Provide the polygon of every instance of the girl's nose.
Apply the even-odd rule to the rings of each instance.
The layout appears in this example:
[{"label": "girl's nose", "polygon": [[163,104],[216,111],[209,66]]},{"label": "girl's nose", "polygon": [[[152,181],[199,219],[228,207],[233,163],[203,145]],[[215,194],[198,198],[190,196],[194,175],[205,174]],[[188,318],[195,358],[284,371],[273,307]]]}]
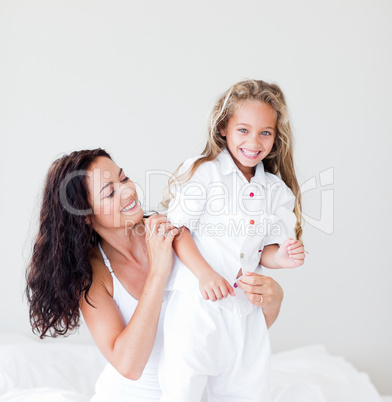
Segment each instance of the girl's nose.
[{"label": "girl's nose", "polygon": [[259,133],[253,133],[251,137],[251,142],[254,144],[259,144],[260,142],[260,135],[257,134]]}]

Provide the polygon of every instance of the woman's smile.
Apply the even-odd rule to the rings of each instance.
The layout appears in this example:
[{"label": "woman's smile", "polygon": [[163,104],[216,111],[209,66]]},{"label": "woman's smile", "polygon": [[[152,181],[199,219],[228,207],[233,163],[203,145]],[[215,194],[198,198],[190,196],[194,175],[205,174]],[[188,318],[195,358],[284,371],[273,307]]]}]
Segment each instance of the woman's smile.
[{"label": "woman's smile", "polygon": [[127,204],[120,212],[128,212],[133,210],[137,205],[136,200],[133,200]]}]

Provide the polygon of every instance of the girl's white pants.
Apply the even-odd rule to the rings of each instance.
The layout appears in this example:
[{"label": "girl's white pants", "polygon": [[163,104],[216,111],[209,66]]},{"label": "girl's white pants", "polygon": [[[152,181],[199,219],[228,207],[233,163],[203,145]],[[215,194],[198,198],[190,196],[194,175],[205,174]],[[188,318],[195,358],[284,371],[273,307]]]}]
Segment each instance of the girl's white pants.
[{"label": "girl's white pants", "polygon": [[164,324],[164,349],[159,371],[159,378],[162,391],[161,402],[200,402],[204,391],[208,397],[208,402],[270,402],[270,343],[262,308],[255,308],[249,315],[241,316],[238,310],[230,311],[224,310],[215,303],[201,298],[199,294],[175,290],[169,299]]}]

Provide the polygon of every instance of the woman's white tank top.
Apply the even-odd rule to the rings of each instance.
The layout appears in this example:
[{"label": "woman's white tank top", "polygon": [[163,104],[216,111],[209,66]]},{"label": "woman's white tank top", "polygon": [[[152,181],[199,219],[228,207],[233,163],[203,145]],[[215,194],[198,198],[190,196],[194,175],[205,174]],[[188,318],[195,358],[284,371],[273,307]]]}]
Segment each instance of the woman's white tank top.
[{"label": "woman's white tank top", "polygon": [[[159,401],[161,393],[158,381],[158,364],[163,345],[163,322],[167,301],[167,294],[165,293],[154,346],[149,360],[139,380],[134,381],[126,378],[119,374],[109,362],[99,378],[96,384],[95,394],[90,402],[124,402],[129,401],[136,402]],[[113,298],[117,305],[123,317],[125,323],[129,322],[136,308],[138,301],[128,293],[116,276],[111,266],[110,262],[99,243],[99,248],[103,258],[104,262],[112,276],[113,282]]]}]

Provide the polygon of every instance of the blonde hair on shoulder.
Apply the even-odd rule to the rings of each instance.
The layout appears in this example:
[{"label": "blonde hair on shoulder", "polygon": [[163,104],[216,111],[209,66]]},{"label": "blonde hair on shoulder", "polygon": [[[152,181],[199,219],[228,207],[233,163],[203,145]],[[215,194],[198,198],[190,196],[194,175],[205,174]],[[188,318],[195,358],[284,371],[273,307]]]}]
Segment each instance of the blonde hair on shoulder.
[{"label": "blonde hair on shoulder", "polygon": [[217,100],[210,113],[208,123],[208,139],[201,157],[197,159],[185,173],[179,177],[175,177],[182,165],[178,168],[169,181],[167,192],[162,204],[166,209],[172,197],[171,187],[176,180],[184,182],[190,179],[201,164],[215,159],[222,150],[226,148],[226,138],[221,135],[221,131],[226,128],[230,119],[241,104],[245,102],[260,102],[268,104],[277,112],[277,130],[275,142],[271,151],[263,161],[265,171],[279,176],[292,191],[295,197],[295,205],[294,210],[297,220],[295,228],[296,239],[301,240],[302,236],[302,209],[300,188],[295,173],[293,158],[293,135],[291,130],[286,102],[283,92],[278,85],[265,82],[261,80],[255,80],[249,79],[235,84],[230,88]]}]

